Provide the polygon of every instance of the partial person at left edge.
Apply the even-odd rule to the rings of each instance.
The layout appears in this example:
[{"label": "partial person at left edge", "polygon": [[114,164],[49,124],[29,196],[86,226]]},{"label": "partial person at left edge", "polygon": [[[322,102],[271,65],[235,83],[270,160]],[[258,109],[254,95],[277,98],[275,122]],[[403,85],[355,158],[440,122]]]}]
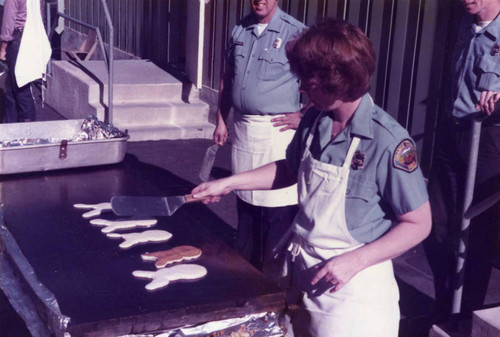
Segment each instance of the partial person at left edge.
[{"label": "partial person at left edge", "polygon": [[36,120],[36,111],[33,96],[31,90],[31,82],[41,78],[45,72],[52,51],[44,28],[39,0],[5,0],[3,7],[3,15],[0,39],[0,60],[6,62],[9,70],[5,82],[5,99],[3,119],[2,123],[30,122]]}]

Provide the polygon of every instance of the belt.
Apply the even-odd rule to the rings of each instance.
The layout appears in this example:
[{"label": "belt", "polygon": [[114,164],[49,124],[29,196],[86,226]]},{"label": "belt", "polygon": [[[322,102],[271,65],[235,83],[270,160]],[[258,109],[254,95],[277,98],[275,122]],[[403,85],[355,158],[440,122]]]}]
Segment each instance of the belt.
[{"label": "belt", "polygon": [[[473,118],[465,117],[462,118],[452,117],[452,122],[456,125],[458,129],[469,129],[472,125]],[[497,112],[484,119],[482,123],[482,126],[495,126],[500,125],[500,112]]]},{"label": "belt", "polygon": [[288,112],[270,113],[245,113],[241,112],[242,115],[260,116],[276,116],[283,115],[291,113],[292,112]]},{"label": "belt", "polygon": [[268,112],[254,113],[250,113],[234,109],[234,112],[243,115],[262,116],[272,116],[277,115],[275,116],[286,114],[293,113],[295,112]]}]

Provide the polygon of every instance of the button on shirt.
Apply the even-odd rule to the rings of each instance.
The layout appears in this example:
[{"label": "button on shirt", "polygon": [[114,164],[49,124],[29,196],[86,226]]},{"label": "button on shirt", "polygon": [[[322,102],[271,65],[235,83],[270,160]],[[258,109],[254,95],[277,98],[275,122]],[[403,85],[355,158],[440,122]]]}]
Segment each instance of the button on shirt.
[{"label": "button on shirt", "polygon": [[234,74],[232,86],[232,102],[235,110],[245,114],[272,114],[294,112],[300,110],[299,99],[299,87],[298,80],[290,71],[290,67],[285,51],[285,46],[288,41],[299,36],[305,26],[295,19],[277,8],[266,29],[259,35],[257,31],[257,23],[252,15],[247,16],[233,30],[226,54],[227,62],[234,68]]},{"label": "button on shirt", "polygon": [[351,167],[348,181],[345,210],[346,222],[351,235],[360,242],[372,242],[384,234],[390,227],[395,216],[404,214],[417,209],[428,200],[427,190],[420,167],[410,173],[393,166],[393,153],[402,141],[410,138],[406,130],[395,120],[380,108],[372,104],[369,95],[365,95],[351,121],[341,133],[332,141],[331,136],[332,119],[327,112],[321,112],[311,107],[303,116],[294,138],[287,149],[287,162],[290,168],[297,174],[307,137],[316,117],[321,114],[310,149],[312,156],[317,160],[337,166],[342,165],[353,137],[357,135],[361,139],[357,149],[365,154],[364,167],[356,170]]},{"label": "button on shirt", "polygon": [[451,101],[449,106],[454,116],[458,118],[465,117],[476,112],[475,106],[478,102],[482,91],[500,91],[500,53],[495,52],[496,48],[500,48],[500,15],[488,25],[476,33],[476,24],[472,15],[466,15],[462,20],[457,41],[455,47],[453,56],[454,74]]},{"label": "button on shirt", "polygon": [[3,14],[1,32],[0,36],[0,40],[8,42],[13,40],[13,34],[15,29],[22,29],[25,25],[27,13],[26,4],[26,0],[5,0],[3,8]]}]

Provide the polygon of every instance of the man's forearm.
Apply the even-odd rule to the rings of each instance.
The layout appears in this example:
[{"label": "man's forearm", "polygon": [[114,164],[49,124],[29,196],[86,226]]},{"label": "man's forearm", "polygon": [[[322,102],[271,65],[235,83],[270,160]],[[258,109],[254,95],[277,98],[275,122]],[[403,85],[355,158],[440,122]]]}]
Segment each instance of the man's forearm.
[{"label": "man's forearm", "polygon": [[217,122],[225,122],[229,113],[232,104],[231,93],[231,83],[229,73],[228,75],[227,71],[221,74],[221,78],[220,87],[218,99]]}]

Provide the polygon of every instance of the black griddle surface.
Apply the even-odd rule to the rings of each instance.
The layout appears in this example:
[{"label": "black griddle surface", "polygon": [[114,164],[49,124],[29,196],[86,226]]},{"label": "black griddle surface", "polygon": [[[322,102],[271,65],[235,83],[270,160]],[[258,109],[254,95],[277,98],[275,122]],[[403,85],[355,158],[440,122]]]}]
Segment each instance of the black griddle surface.
[{"label": "black griddle surface", "polygon": [[[204,319],[218,319],[220,313],[211,318],[210,313],[233,307],[245,311],[246,304],[256,301],[263,307],[282,304],[283,294],[272,284],[217,237],[212,234],[211,230],[221,225],[222,220],[217,217],[203,204],[185,204],[171,217],[157,217],[159,224],[149,229],[163,229],[173,233],[173,238],[165,243],[146,244],[126,249],[117,247],[122,240],[111,239],[101,232],[101,227],[94,226],[81,216],[85,212],[72,206],[77,203],[95,204],[108,201],[115,195],[155,196],[174,195],[189,193],[193,185],[159,168],[138,162],[134,157],[127,155],[123,163],[107,167],[87,168],[1,177],[0,187],[4,204],[5,222],[41,282],[55,295],[62,313],[71,318],[70,328],[85,330],[113,324],[117,321],[124,325],[142,318],[152,320],[166,320],[177,313],[185,318],[191,313],[205,315]],[[144,288],[148,280],[134,278],[131,272],[135,270],[155,270],[154,262],[141,261],[140,253],[169,249],[181,245],[192,245],[201,249],[203,254],[195,263],[205,266],[209,274],[201,280],[190,282],[178,282],[170,284],[165,288],[150,292]],[[124,219],[108,212],[99,217],[111,220]],[[249,305],[248,314],[256,309]],[[135,328],[140,332],[149,328]],[[179,317],[179,326],[184,322]]]}]

